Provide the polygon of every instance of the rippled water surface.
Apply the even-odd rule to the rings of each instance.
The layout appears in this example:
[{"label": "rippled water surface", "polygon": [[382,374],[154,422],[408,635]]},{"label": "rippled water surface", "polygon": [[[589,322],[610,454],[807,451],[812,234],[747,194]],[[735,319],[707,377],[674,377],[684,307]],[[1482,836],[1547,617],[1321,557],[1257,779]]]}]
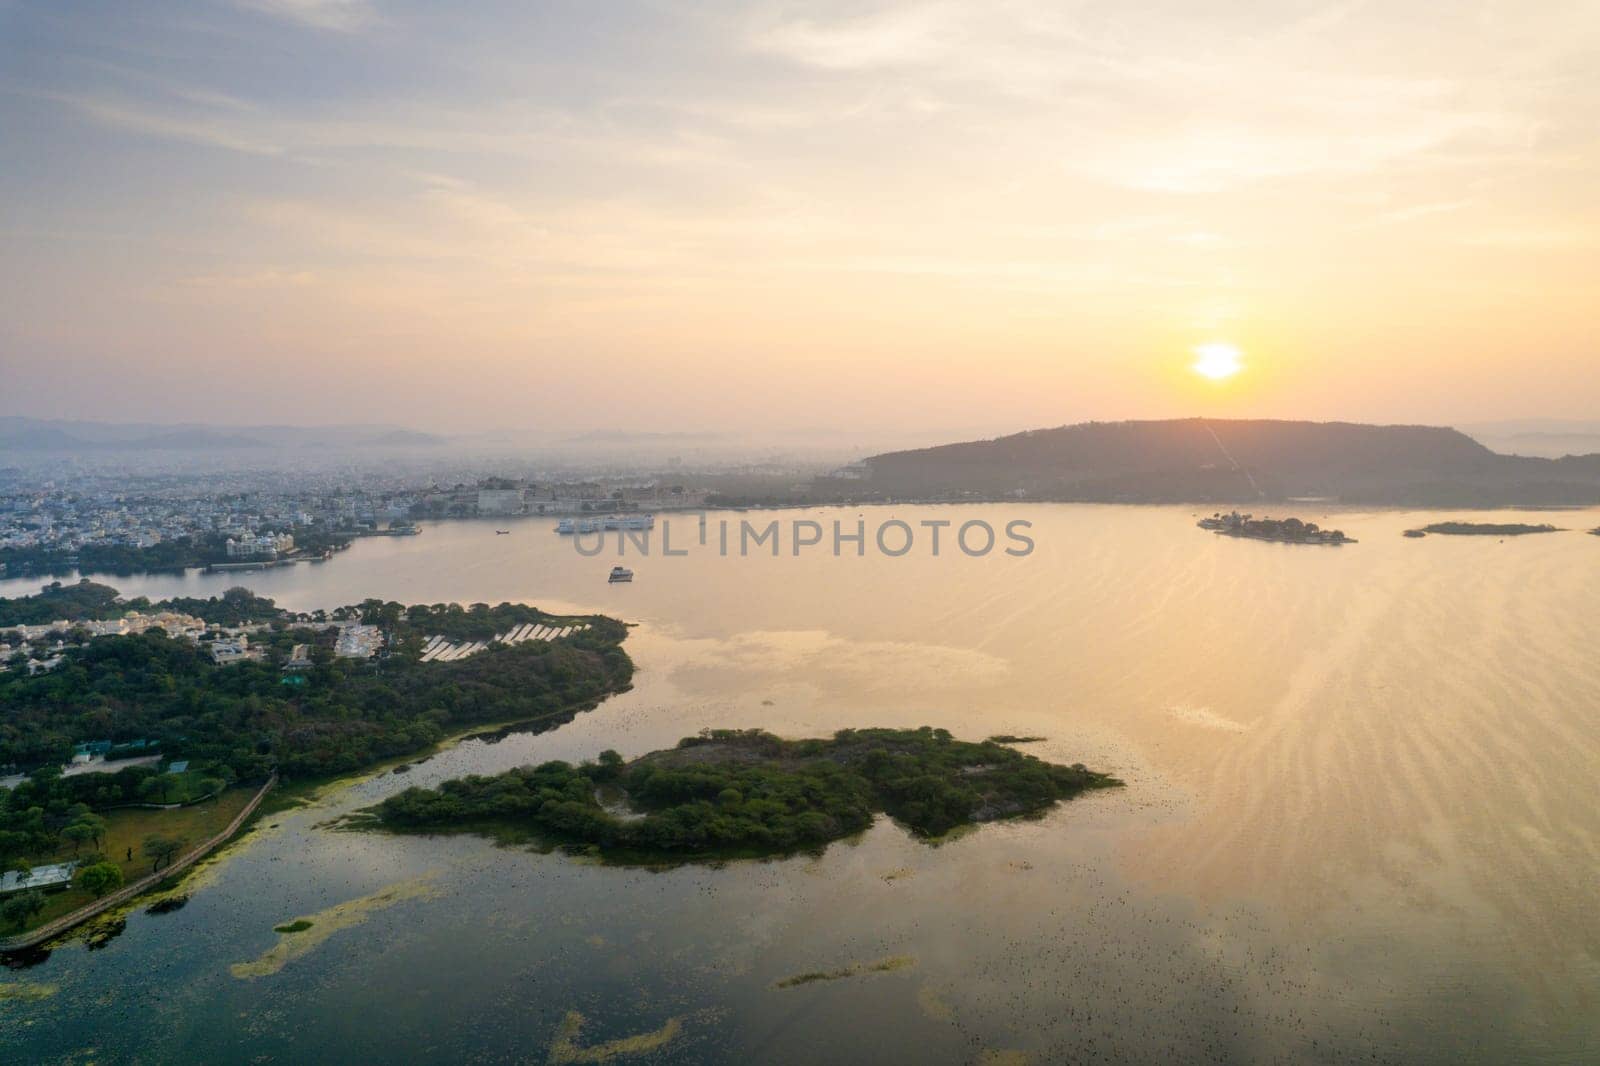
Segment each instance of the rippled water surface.
[{"label": "rippled water surface", "polygon": [[[637,687],[552,733],[466,741],[402,775],[378,775],[267,823],[198,876],[189,905],[165,916],[131,915],[125,933],[97,952],[72,944],[0,981],[34,990],[0,1002],[0,1051],[27,1061],[518,1062],[1594,1061],[1600,1044],[1600,656],[1595,655],[1600,539],[1573,532],[1526,537],[1402,539],[1401,530],[1446,515],[1301,512],[1360,539],[1344,549],[1232,541],[1198,531],[1187,508],[986,507],[869,509],[865,519],[1032,520],[1032,556],[883,555],[719,556],[713,548],[633,560],[634,584],[606,585],[613,554],[581,559],[547,522],[433,524],[419,538],[365,540],[330,563],[239,575],[111,579],[128,594],[211,594],[241,581],[295,609],[330,607],[372,596],[409,602],[518,600],[631,620]],[[786,735],[822,735],[844,726],[929,724],[975,739],[999,732],[1043,736],[1035,754],[1115,771],[1129,787],[1071,802],[1040,821],[992,825],[931,848],[886,822],[815,857],[655,871],[609,868],[458,836],[398,837],[331,831],[325,822],[407,786],[614,747],[631,757],[708,726],[761,726]],[[310,915],[326,935],[287,951],[272,926]],[[1537,516],[1578,531],[1600,525],[1600,512]],[[783,988],[783,979],[816,970],[847,975]],[[858,511],[775,515],[852,522]]]}]

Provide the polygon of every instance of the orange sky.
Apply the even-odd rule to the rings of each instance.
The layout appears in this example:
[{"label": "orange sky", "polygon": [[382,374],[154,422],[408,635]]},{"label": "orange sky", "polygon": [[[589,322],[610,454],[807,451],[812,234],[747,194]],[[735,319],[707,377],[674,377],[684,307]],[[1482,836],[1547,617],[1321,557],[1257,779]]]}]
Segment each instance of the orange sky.
[{"label": "orange sky", "polygon": [[[523,425],[576,430],[624,423],[640,429],[1023,427],[1097,418],[1209,414],[1441,422],[1600,414],[1600,196],[1600,4],[1470,3],[1448,12],[1426,3],[894,3],[406,4],[367,0],[274,0],[75,9],[0,1],[0,413],[161,421],[394,421],[440,431]],[[1242,372],[1218,383],[1192,373],[1193,347],[1210,341],[1242,349]]]}]

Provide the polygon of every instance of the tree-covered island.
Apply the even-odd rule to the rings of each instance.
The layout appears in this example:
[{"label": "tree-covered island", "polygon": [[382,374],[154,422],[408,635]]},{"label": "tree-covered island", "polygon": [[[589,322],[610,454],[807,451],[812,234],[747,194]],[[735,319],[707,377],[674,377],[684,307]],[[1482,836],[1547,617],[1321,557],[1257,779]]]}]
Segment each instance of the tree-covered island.
[{"label": "tree-covered island", "polygon": [[614,750],[601,753],[597,762],[578,765],[557,761],[491,776],[472,776],[445,782],[436,789],[410,788],[369,811],[382,827],[410,832],[462,829],[568,846],[622,861],[690,861],[703,858],[775,855],[818,847],[868,828],[875,813],[884,812],[922,838],[935,838],[963,825],[1038,814],[1087,790],[1121,785],[1114,777],[1077,766],[1054,765],[991,741],[978,743],[955,740],[945,729],[842,730],[829,739],[785,740],[762,731],[714,730],[626,763]]},{"label": "tree-covered island", "polygon": [[1449,521],[1431,524],[1421,527],[1417,532],[1428,534],[1466,536],[1518,536],[1561,531],[1558,526],[1546,523],[1537,524],[1519,523],[1478,523],[1459,521]]}]

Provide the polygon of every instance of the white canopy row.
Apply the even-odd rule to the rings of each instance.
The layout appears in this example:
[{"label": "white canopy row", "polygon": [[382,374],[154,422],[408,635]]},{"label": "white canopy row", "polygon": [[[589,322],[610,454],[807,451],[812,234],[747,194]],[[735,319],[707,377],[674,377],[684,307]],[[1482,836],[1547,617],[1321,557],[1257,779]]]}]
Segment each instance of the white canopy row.
[{"label": "white canopy row", "polygon": [[468,642],[459,644],[447,640],[441,636],[434,636],[424,644],[420,656],[422,662],[442,662],[455,661],[483,650],[491,643],[519,644],[531,641],[550,641],[559,639],[588,628],[586,623],[555,627],[542,624],[529,623],[518,626],[506,633],[497,635],[489,641]]}]

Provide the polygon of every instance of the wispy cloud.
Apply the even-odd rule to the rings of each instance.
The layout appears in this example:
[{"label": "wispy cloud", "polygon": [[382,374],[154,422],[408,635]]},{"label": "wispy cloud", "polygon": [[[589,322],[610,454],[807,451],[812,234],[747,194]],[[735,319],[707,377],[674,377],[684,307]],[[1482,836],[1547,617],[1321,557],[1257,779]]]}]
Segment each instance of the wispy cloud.
[{"label": "wispy cloud", "polygon": [[255,11],[318,29],[349,32],[363,28],[378,22],[378,12],[370,0],[235,0],[241,8]]},{"label": "wispy cloud", "polygon": [[312,271],[266,269],[243,273],[199,275],[183,279],[181,284],[197,289],[244,291],[305,287],[318,283],[318,277]]},{"label": "wispy cloud", "polygon": [[220,121],[205,117],[183,116],[159,110],[148,104],[112,98],[41,93],[74,109],[100,124],[125,131],[166,139],[210,146],[253,155],[277,155],[283,152],[283,146],[261,135],[259,130],[238,122]]},{"label": "wispy cloud", "polygon": [[922,4],[897,7],[828,21],[811,17],[791,17],[784,15],[758,20],[750,32],[751,46],[803,63],[825,68],[847,70],[907,66],[937,61],[948,55],[959,20],[959,10],[947,4]]},{"label": "wispy cloud", "polygon": [[1375,224],[1382,225],[1400,224],[1435,215],[1460,211],[1473,206],[1474,201],[1467,199],[1449,201],[1424,203],[1384,212],[1375,219]]}]

